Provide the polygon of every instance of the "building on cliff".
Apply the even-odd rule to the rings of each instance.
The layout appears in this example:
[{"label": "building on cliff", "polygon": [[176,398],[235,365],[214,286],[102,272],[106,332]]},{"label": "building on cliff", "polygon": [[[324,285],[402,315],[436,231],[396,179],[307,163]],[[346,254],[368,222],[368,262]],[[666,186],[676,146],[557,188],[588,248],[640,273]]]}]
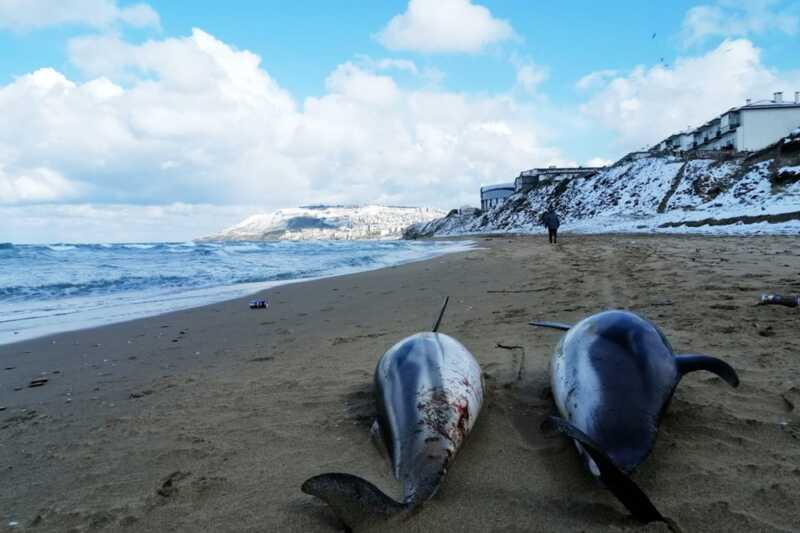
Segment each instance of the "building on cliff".
[{"label": "building on cliff", "polygon": [[481,187],[480,191],[481,197],[481,209],[485,210],[493,208],[515,193],[526,193],[538,185],[581,177],[590,177],[606,167],[559,167],[551,166],[546,168],[535,168],[522,171],[513,183],[505,183]]},{"label": "building on cliff", "polygon": [[514,183],[502,183],[504,184],[499,184],[481,187],[480,191],[481,201],[481,210],[487,210],[493,208],[501,203],[515,192]]},{"label": "building on cliff", "polygon": [[516,193],[525,193],[540,183],[559,181],[581,177],[590,177],[605,167],[567,167],[565,168],[552,166],[547,168],[536,168],[524,171],[515,179],[514,188]]},{"label": "building on cliff", "polygon": [[753,102],[749,100],[744,106],[733,108],[719,116],[692,130],[671,135],[653,147],[651,151],[664,151],[683,152],[695,150],[708,150],[757,151],[763,149],[784,137],[800,125],[800,91],[794,93],[794,101],[785,101],[781,92],[774,93],[773,99]]}]

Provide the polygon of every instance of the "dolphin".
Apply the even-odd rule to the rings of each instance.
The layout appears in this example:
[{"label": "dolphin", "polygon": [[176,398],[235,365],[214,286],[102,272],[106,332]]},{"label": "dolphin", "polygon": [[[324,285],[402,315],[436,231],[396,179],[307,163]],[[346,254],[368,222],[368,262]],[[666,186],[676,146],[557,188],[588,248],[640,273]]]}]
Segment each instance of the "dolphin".
[{"label": "dolphin", "polygon": [[301,490],[326,502],[349,529],[360,529],[391,519],[401,519],[408,516],[436,494],[451,462],[475,423],[483,403],[483,385],[480,367],[472,354],[455,339],[437,331],[449,299],[445,300],[432,331],[419,333],[403,339],[388,350],[379,360],[374,375],[374,385],[377,415],[373,431],[388,452],[394,475],[402,484],[402,499],[398,501],[387,495],[371,483],[359,477],[344,473],[328,473],[315,476],[303,482]]},{"label": "dolphin", "polygon": [[667,339],[655,324],[631,312],[619,310],[611,310],[589,316],[573,326],[555,322],[530,322],[531,325],[567,330],[555,349],[551,365],[551,388],[560,417],[550,417],[546,424],[572,439],[588,470],[609,489],[637,519],[643,522],[661,521],[673,526],[655,507],[629,476],[649,455],[653,447],[660,421],[681,378],[690,371],[705,370],[716,374],[735,388],[740,382],[733,368],[723,361],[709,356],[693,354],[675,355]]}]

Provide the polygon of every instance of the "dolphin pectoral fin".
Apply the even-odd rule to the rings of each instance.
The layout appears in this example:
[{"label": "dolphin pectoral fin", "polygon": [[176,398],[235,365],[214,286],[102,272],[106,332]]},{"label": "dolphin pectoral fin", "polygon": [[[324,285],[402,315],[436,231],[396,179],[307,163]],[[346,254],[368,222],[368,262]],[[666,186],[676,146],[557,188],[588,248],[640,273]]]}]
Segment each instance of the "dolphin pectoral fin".
[{"label": "dolphin pectoral fin", "polygon": [[543,321],[530,321],[529,325],[548,328],[563,330],[568,330],[572,328],[572,325],[557,322]]},{"label": "dolphin pectoral fin", "polygon": [[694,371],[703,370],[711,372],[719,376],[733,387],[739,386],[739,379],[735,370],[727,363],[721,360],[707,355],[690,354],[676,355],[676,365],[681,376]]},{"label": "dolphin pectoral fin", "polygon": [[608,456],[590,437],[568,422],[558,417],[550,417],[549,421],[554,429],[567,436],[579,442],[584,450],[594,461],[600,472],[600,479],[603,483],[620,501],[631,513],[635,518],[645,523],[656,521],[669,522],[663,517],[644,493]]},{"label": "dolphin pectoral fin", "polygon": [[315,496],[326,502],[333,510],[342,522],[351,530],[357,530],[389,519],[410,510],[410,506],[396,501],[385,494],[373,484],[357,476],[341,473],[328,473],[315,476],[307,480],[302,484],[301,489],[304,493]]}]

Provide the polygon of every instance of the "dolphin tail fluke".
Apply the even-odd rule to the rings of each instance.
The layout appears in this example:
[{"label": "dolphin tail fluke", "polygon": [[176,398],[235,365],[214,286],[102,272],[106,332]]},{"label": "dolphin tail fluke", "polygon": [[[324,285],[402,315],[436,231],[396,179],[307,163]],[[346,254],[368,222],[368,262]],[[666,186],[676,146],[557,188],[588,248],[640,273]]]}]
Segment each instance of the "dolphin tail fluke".
[{"label": "dolphin tail fluke", "polygon": [[600,479],[607,488],[617,497],[636,519],[644,523],[659,521],[669,524],[670,521],[663,517],[644,493],[627,474],[625,474],[591,438],[568,422],[558,417],[549,417],[549,423],[559,432],[579,442],[584,450],[594,461],[600,472]]},{"label": "dolphin tail fluke", "polygon": [[382,522],[410,510],[409,506],[396,501],[385,494],[373,484],[357,476],[341,473],[328,473],[315,476],[307,480],[302,484],[301,489],[304,493],[315,496],[326,502],[334,511],[341,521],[351,530],[356,530],[377,523]]},{"label": "dolphin tail fluke", "polygon": [[442,320],[449,301],[449,296],[446,296],[437,318],[433,326],[432,330],[435,334],[438,330]]},{"label": "dolphin tail fluke", "polygon": [[690,372],[701,370],[712,372],[720,377],[733,387],[739,386],[739,379],[735,370],[727,363],[719,359],[707,355],[687,354],[676,356],[676,362],[679,373],[682,376]]},{"label": "dolphin tail fluke", "polygon": [[548,328],[563,330],[568,330],[572,328],[572,325],[557,322],[543,321],[530,321],[529,325]]}]

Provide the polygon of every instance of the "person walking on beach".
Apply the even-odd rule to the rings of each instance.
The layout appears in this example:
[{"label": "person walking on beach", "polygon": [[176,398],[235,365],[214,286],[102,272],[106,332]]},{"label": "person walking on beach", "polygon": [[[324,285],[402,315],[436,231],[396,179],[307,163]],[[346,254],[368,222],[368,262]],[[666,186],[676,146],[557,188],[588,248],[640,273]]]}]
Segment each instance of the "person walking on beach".
[{"label": "person walking on beach", "polygon": [[542,224],[547,227],[549,236],[549,243],[553,244],[557,244],[557,231],[560,225],[560,221],[553,207],[551,205],[542,216]]}]

